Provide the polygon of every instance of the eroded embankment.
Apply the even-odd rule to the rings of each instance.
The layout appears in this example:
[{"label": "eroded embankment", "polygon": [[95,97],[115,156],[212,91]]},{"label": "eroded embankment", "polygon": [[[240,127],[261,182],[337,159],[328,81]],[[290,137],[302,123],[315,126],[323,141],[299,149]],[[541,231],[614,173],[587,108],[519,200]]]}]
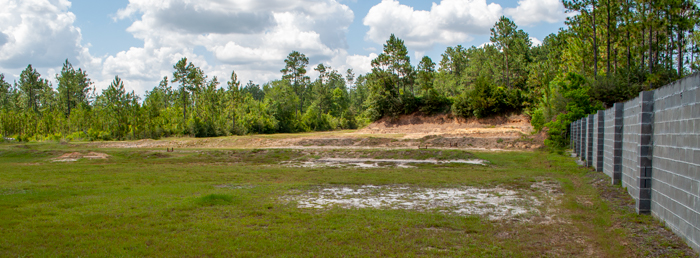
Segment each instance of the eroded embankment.
[{"label": "eroded embankment", "polygon": [[373,123],[362,129],[354,131],[330,132],[318,132],[302,134],[237,136],[210,138],[171,138],[159,140],[147,140],[116,142],[101,142],[89,143],[88,146],[102,148],[164,148],[192,149],[241,148],[247,149],[256,148],[294,148],[303,149],[316,148],[331,149],[335,148],[370,149],[430,148],[437,149],[490,150],[529,150],[543,147],[544,134],[532,134],[533,130],[527,117],[522,115],[503,116],[485,119],[460,119],[445,115],[427,117],[416,114],[390,118],[386,118]]}]

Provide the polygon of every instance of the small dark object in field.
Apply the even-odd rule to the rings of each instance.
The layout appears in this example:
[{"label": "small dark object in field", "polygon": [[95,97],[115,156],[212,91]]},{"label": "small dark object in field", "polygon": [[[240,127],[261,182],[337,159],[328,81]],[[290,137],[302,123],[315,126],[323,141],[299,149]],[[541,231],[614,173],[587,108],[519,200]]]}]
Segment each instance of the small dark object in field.
[{"label": "small dark object in field", "polygon": [[167,152],[174,152],[174,147],[172,148],[166,148]]}]

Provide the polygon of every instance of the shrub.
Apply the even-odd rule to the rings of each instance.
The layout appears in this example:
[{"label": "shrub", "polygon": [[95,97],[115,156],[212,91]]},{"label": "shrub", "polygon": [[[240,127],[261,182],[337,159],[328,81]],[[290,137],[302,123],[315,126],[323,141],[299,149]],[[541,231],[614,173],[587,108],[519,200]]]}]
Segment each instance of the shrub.
[{"label": "shrub", "polygon": [[502,113],[516,107],[521,95],[517,90],[508,90],[502,87],[494,87],[486,76],[481,76],[464,92],[456,98],[452,107],[453,113],[458,116],[467,117],[473,116],[481,118],[496,114]]},{"label": "shrub", "polygon": [[70,134],[65,137],[68,141],[78,140],[82,140],[87,138],[87,135],[82,131],[77,131],[79,132],[74,132]]},{"label": "shrub", "polygon": [[540,132],[544,127],[546,120],[544,113],[541,109],[537,109],[539,110],[534,111],[531,116],[531,124],[537,132]]},{"label": "shrub", "polygon": [[432,114],[441,112],[445,111],[445,109],[449,108],[451,104],[450,100],[446,97],[438,93],[435,89],[431,88],[432,89],[427,90],[422,99],[422,105],[420,111],[427,114]]}]

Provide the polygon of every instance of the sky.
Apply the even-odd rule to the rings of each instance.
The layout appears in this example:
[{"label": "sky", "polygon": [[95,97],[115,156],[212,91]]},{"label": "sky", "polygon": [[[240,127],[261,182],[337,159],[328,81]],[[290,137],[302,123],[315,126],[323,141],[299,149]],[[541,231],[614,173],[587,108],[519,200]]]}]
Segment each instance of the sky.
[{"label": "sky", "polygon": [[[125,80],[125,87],[142,96],[166,76],[172,77],[173,65],[183,57],[203,69],[210,78],[217,76],[223,86],[234,70],[243,84],[249,81],[260,84],[280,78],[286,56],[293,51],[304,53],[310,60],[310,68],[322,63],[342,72],[351,68],[359,75],[371,71],[370,61],[382,52],[384,43],[392,33],[405,41],[413,66],[426,54],[438,63],[446,47],[460,45],[467,47],[482,45],[489,41],[490,29],[502,15],[508,17],[529,34],[534,44],[539,44],[546,36],[563,28],[567,14],[560,0],[442,0],[436,1],[414,0],[114,0],[106,1],[84,0],[0,0],[0,55],[0,71],[10,83],[17,80],[21,71],[30,64],[56,87],[55,78],[65,60],[86,71],[99,92],[117,76]],[[317,76],[312,68],[307,70],[312,78]]]}]

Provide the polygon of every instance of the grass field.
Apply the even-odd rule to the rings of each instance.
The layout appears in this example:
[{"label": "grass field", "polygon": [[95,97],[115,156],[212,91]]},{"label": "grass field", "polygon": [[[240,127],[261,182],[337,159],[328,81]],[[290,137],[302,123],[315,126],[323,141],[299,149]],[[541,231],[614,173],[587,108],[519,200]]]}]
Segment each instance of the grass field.
[{"label": "grass field", "polygon": [[[247,257],[275,256],[280,257],[387,257],[436,256],[485,257],[578,256],[582,257],[697,256],[681,241],[649,216],[636,215],[629,208],[629,201],[618,187],[606,186],[608,181],[604,176],[577,166],[572,158],[540,151],[530,152],[474,152],[431,150],[343,150],[315,152],[308,150],[178,150],[172,154],[161,150],[135,149],[89,149],[81,144],[36,143],[32,144],[0,144],[0,257]],[[417,189],[441,189],[465,187],[510,189],[524,195],[531,193],[541,201],[526,214],[495,220],[483,216],[457,214],[434,209],[348,208],[333,205],[320,209],[298,208],[298,197],[325,187],[342,187],[354,189],[368,185]],[[483,159],[489,162],[487,166],[462,164],[418,164],[409,168],[384,167],[369,169],[346,167],[315,167],[289,166],[292,162],[314,160],[322,156],[345,156],[379,158]],[[75,151],[84,153],[95,151],[111,155],[105,160],[82,159],[75,162],[52,162],[59,155]],[[551,196],[534,190],[531,186],[540,182],[548,182],[556,186]]]}]

